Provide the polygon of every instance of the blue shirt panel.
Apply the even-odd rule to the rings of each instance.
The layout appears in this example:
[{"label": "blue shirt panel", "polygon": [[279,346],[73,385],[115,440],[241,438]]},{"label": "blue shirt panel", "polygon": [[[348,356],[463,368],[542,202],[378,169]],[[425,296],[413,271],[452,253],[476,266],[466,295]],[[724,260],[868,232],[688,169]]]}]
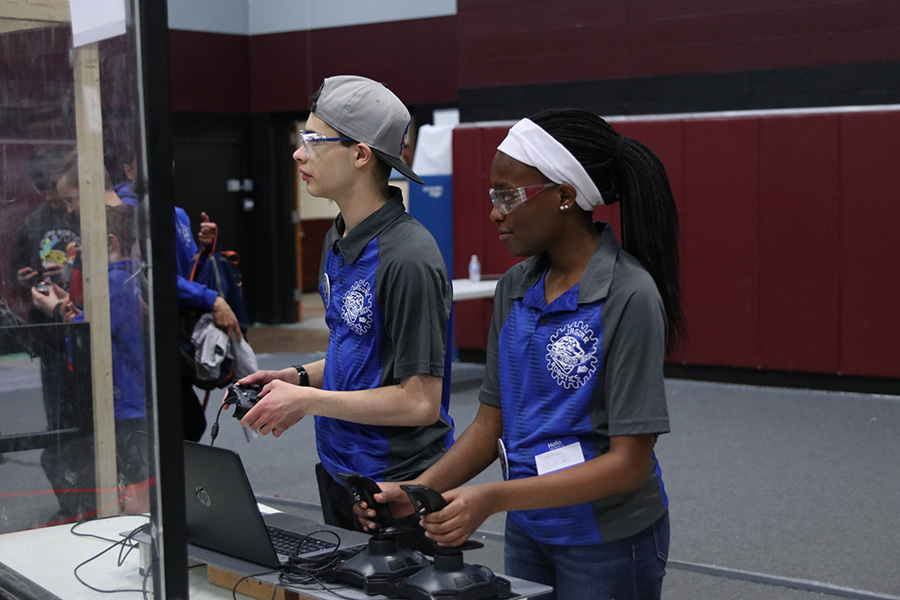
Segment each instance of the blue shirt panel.
[{"label": "blue shirt panel", "polygon": [[139,273],[141,264],[135,258],[109,264],[109,281],[111,332],[113,357],[114,410],[116,421],[146,417],[142,302]]},{"label": "blue shirt panel", "polygon": [[[378,237],[371,240],[353,264],[347,264],[336,245],[329,249],[325,261],[324,276],[319,289],[326,308],[326,320],[330,333],[325,365],[322,390],[347,391],[378,388],[381,384],[383,371],[381,356],[384,322],[384,318],[375,296],[375,279],[379,262]],[[318,453],[324,468],[332,475],[341,472],[361,473],[377,480],[383,480],[383,472],[388,466],[388,443],[385,427],[364,425],[327,417],[315,417]]]},{"label": "blue shirt panel", "polygon": [[[146,417],[143,330],[143,314],[141,301],[140,278],[134,274],[141,269],[138,259],[128,259],[108,264],[108,271],[110,302],[110,319],[114,404],[114,419],[118,421]],[[84,322],[85,313],[81,312],[73,318],[75,322]]]},{"label": "blue shirt panel", "polygon": [[198,252],[198,248],[193,237],[190,220],[186,212],[181,207],[175,207],[175,216],[176,238],[175,242],[177,289],[179,304],[183,307],[211,310],[218,294],[204,285],[190,280],[194,259]]},{"label": "blue shirt panel", "polygon": [[138,202],[138,198],[134,192],[131,181],[127,181],[116,184],[113,189],[124,204],[136,207]]},{"label": "blue shirt panel", "polygon": [[[501,363],[499,371],[503,422],[503,439],[509,458],[510,479],[538,476],[535,454],[543,445],[575,437],[579,441],[585,462],[594,458],[596,443],[590,415],[590,407],[603,365],[602,343],[603,339],[602,301],[578,305],[578,284],[547,305],[545,299],[543,275],[538,284],[529,288],[522,300],[514,301],[499,340]],[[596,544],[602,541],[590,503],[555,508],[510,512],[509,517],[539,542],[561,545],[577,545]]]}]

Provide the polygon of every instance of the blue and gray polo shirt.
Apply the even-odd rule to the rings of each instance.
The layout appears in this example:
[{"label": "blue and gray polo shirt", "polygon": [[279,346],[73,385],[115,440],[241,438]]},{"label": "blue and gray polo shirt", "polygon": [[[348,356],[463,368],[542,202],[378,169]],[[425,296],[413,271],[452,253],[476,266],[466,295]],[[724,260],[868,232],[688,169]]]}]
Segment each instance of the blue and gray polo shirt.
[{"label": "blue and gray polo shirt", "polygon": [[[538,465],[547,451],[568,447],[586,461],[608,452],[612,436],[666,433],[669,427],[663,377],[666,325],[664,309],[653,279],[633,257],[621,249],[607,224],[597,223],[602,236],[580,283],[549,304],[545,303],[544,278],[548,264],[545,256],[532,257],[509,270],[498,283],[488,345],[486,371],[480,395],[481,402],[502,409],[503,441],[507,451],[510,479],[538,476]],[[540,542],[561,545],[588,545],[629,537],[646,529],[666,513],[667,501],[656,457],[640,489],[593,502],[550,509],[509,512],[509,518]]]},{"label": "blue and gray polo shirt", "polygon": [[346,234],[343,218],[339,214],[324,241],[319,290],[326,308],[326,319],[330,332],[322,389],[341,391],[363,390],[398,384],[402,378],[417,375],[445,377],[440,418],[431,426],[399,427],[364,425],[332,418],[316,417],[316,440],[321,463],[332,476],[340,472],[359,472],[381,482],[411,479],[436,462],[453,442],[453,423],[449,415],[449,375],[447,330],[452,298],[451,286],[439,248],[428,230],[405,212],[400,189],[392,187],[389,201]]}]

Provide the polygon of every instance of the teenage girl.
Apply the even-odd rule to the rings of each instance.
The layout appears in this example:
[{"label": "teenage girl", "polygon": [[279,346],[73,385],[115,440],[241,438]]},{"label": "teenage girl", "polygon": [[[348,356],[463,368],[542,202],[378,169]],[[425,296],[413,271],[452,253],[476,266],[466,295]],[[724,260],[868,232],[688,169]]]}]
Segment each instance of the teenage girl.
[{"label": "teenage girl", "polygon": [[[582,110],[553,110],[516,123],[498,149],[491,168],[491,217],[508,252],[527,259],[510,269],[498,282],[478,415],[443,458],[414,481],[442,491],[449,506],[422,519],[429,536],[442,545],[462,544],[492,513],[508,511],[505,533],[505,573],[553,586],[558,598],[641,600],[659,598],[669,544],[667,500],[654,448],[658,435],[669,431],[663,376],[663,358],[685,332],[680,299],[677,214],[665,170],[655,155],[640,142],[620,135],[600,117]],[[594,207],[621,202],[623,248],[606,223],[591,221]],[[507,467],[504,481],[461,487],[499,457]],[[411,510],[397,484],[383,484],[385,491],[375,499],[394,503],[396,513]],[[374,515],[362,505],[356,511],[362,517]]]}]

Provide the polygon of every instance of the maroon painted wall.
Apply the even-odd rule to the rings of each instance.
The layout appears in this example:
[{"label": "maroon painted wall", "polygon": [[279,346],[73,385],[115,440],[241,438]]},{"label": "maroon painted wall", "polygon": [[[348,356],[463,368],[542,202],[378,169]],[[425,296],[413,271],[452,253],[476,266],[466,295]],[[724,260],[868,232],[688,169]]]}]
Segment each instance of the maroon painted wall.
[{"label": "maroon painted wall", "polygon": [[900,4],[892,0],[680,0],[648,0],[637,2],[630,0],[558,0],[550,4],[543,0],[458,0],[459,59],[459,88],[468,88],[533,83],[645,77],[676,74],[721,72],[805,66],[891,61],[900,59]]},{"label": "maroon painted wall", "polygon": [[456,16],[253,36],[239,36],[171,30],[172,110],[186,112],[287,112],[308,110],[308,99],[326,75],[357,72],[387,82],[409,105],[455,103],[459,89],[561,82],[649,78],[672,75],[736,72],[819,66],[878,63],[900,60],[900,3],[890,0],[688,0],[677,2],[666,0],[630,1],[559,0],[550,5],[543,0],[459,0]]},{"label": "maroon painted wall", "polygon": [[[541,86],[538,98],[558,106],[598,100],[563,96],[564,82],[612,82],[613,87],[589,88],[616,91],[620,81],[632,82],[617,103],[640,105],[643,87],[658,94],[658,83],[702,75],[702,87],[688,89],[677,110],[705,110],[708,93],[720,93],[726,105],[733,96],[720,86],[747,86],[733,94],[736,99],[777,89],[788,95],[765,107],[890,102],[896,87],[892,65],[900,61],[900,3],[893,0],[663,0],[629,1],[560,0],[551,5],[541,0],[459,0],[457,16],[431,19],[246,37],[171,31],[174,111],[254,113],[303,112],[322,77],[340,73],[361,73],[387,82],[410,106],[458,102],[467,115],[469,93],[497,88],[512,113],[521,102],[520,91]],[[899,323],[889,299],[900,297],[890,260],[900,254],[889,224],[899,216],[895,193],[900,179],[890,161],[898,155],[898,112],[631,121],[616,124],[622,132],[647,142],[665,162],[681,210],[684,302],[688,317],[689,343],[669,360],[690,364],[896,377],[900,374]],[[462,127],[454,136],[454,263],[461,278],[471,253],[481,256],[483,274],[500,274],[513,263],[488,222],[488,168],[504,128]],[[470,301],[457,306],[457,344],[463,348],[482,348],[491,306],[489,301]],[[597,216],[616,224],[619,212],[615,208],[599,209]],[[803,73],[817,67],[815,87],[809,93]],[[760,93],[752,77],[773,78]],[[888,65],[873,72],[858,66]],[[872,72],[886,81],[872,83]]]},{"label": "maroon painted wall", "polygon": [[342,74],[359,74],[384,82],[409,105],[455,102],[457,89],[456,58],[456,21],[454,17],[434,18],[256,36],[251,37],[252,108],[254,112],[301,111],[309,109],[309,99],[325,77]]},{"label": "maroon painted wall", "polygon": [[250,64],[250,38],[245,36],[169,30],[171,103],[173,112],[234,113],[248,113],[251,105]]},{"label": "maroon painted wall", "polygon": [[173,112],[301,112],[309,109],[309,99],[325,77],[340,74],[359,74],[383,81],[409,105],[455,103],[457,87],[456,56],[456,20],[453,16],[436,18],[252,36],[243,36],[170,30],[170,57]]},{"label": "maroon painted wall", "polygon": [[[900,155],[900,111],[883,111],[620,122],[614,125],[622,133],[641,140],[656,152],[666,166],[678,204],[682,226],[682,280],[689,343],[669,360],[688,364],[866,376],[900,377],[900,312],[895,308],[900,286],[896,263],[900,247],[893,225],[900,220],[900,172],[890,163]],[[507,128],[470,126],[458,129],[454,136],[454,224],[454,256],[459,278],[470,254],[481,255],[484,274],[498,274],[516,262],[499,243],[488,213],[489,168],[495,149]],[[457,307],[457,346],[483,349],[490,315],[489,301],[461,302]],[[599,216],[616,223],[616,213]]]}]

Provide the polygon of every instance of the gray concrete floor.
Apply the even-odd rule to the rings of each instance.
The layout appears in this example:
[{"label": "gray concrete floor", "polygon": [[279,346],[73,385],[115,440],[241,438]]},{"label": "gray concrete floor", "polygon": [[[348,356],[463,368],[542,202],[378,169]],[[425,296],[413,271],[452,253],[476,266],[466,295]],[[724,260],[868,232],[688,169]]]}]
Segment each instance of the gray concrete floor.
[{"label": "gray concrete floor", "polygon": [[[900,504],[900,443],[900,399],[894,397],[667,380],[672,433],[661,437],[657,450],[670,503],[672,534],[669,571],[663,596],[670,600],[712,598],[797,600],[816,597],[900,598],[900,522],[895,518]],[[218,444],[238,450],[249,465],[261,465],[249,475],[258,494],[274,500],[290,498],[298,508],[313,509],[319,504],[311,469],[316,460],[312,423],[302,422],[280,438],[247,439],[235,422],[223,427]],[[475,415],[481,365],[456,363],[451,409],[459,434]],[[468,559],[501,571],[504,515],[493,515],[481,528],[486,548]],[[287,365],[303,355],[273,354],[260,356],[264,365]],[[496,464],[480,476],[478,481],[500,479]]]},{"label": "gray concrete floor", "polygon": [[[900,407],[900,398],[895,397],[667,380],[672,432],[660,438],[657,450],[670,503],[672,534],[669,569],[662,596],[666,599],[802,600],[844,598],[900,600]],[[287,511],[319,518],[319,502],[313,470],[316,458],[312,420],[304,420],[279,438],[250,436],[229,414],[223,415],[217,444],[240,452],[260,500]],[[0,532],[38,524],[56,509],[53,496],[16,496],[38,488],[43,477],[37,451],[8,454],[0,467]],[[5,434],[28,428],[43,417],[37,364],[26,359],[0,359],[0,429]],[[253,329],[251,338],[263,368],[278,368],[312,359],[327,340],[315,324],[290,327]],[[482,366],[457,362],[454,366],[451,411],[459,434],[475,415]],[[485,522],[478,536],[486,548],[467,553],[467,560],[502,572],[504,515],[494,515]],[[496,464],[480,476],[478,481],[500,479]],[[218,399],[214,395],[206,414],[212,423]]]}]

